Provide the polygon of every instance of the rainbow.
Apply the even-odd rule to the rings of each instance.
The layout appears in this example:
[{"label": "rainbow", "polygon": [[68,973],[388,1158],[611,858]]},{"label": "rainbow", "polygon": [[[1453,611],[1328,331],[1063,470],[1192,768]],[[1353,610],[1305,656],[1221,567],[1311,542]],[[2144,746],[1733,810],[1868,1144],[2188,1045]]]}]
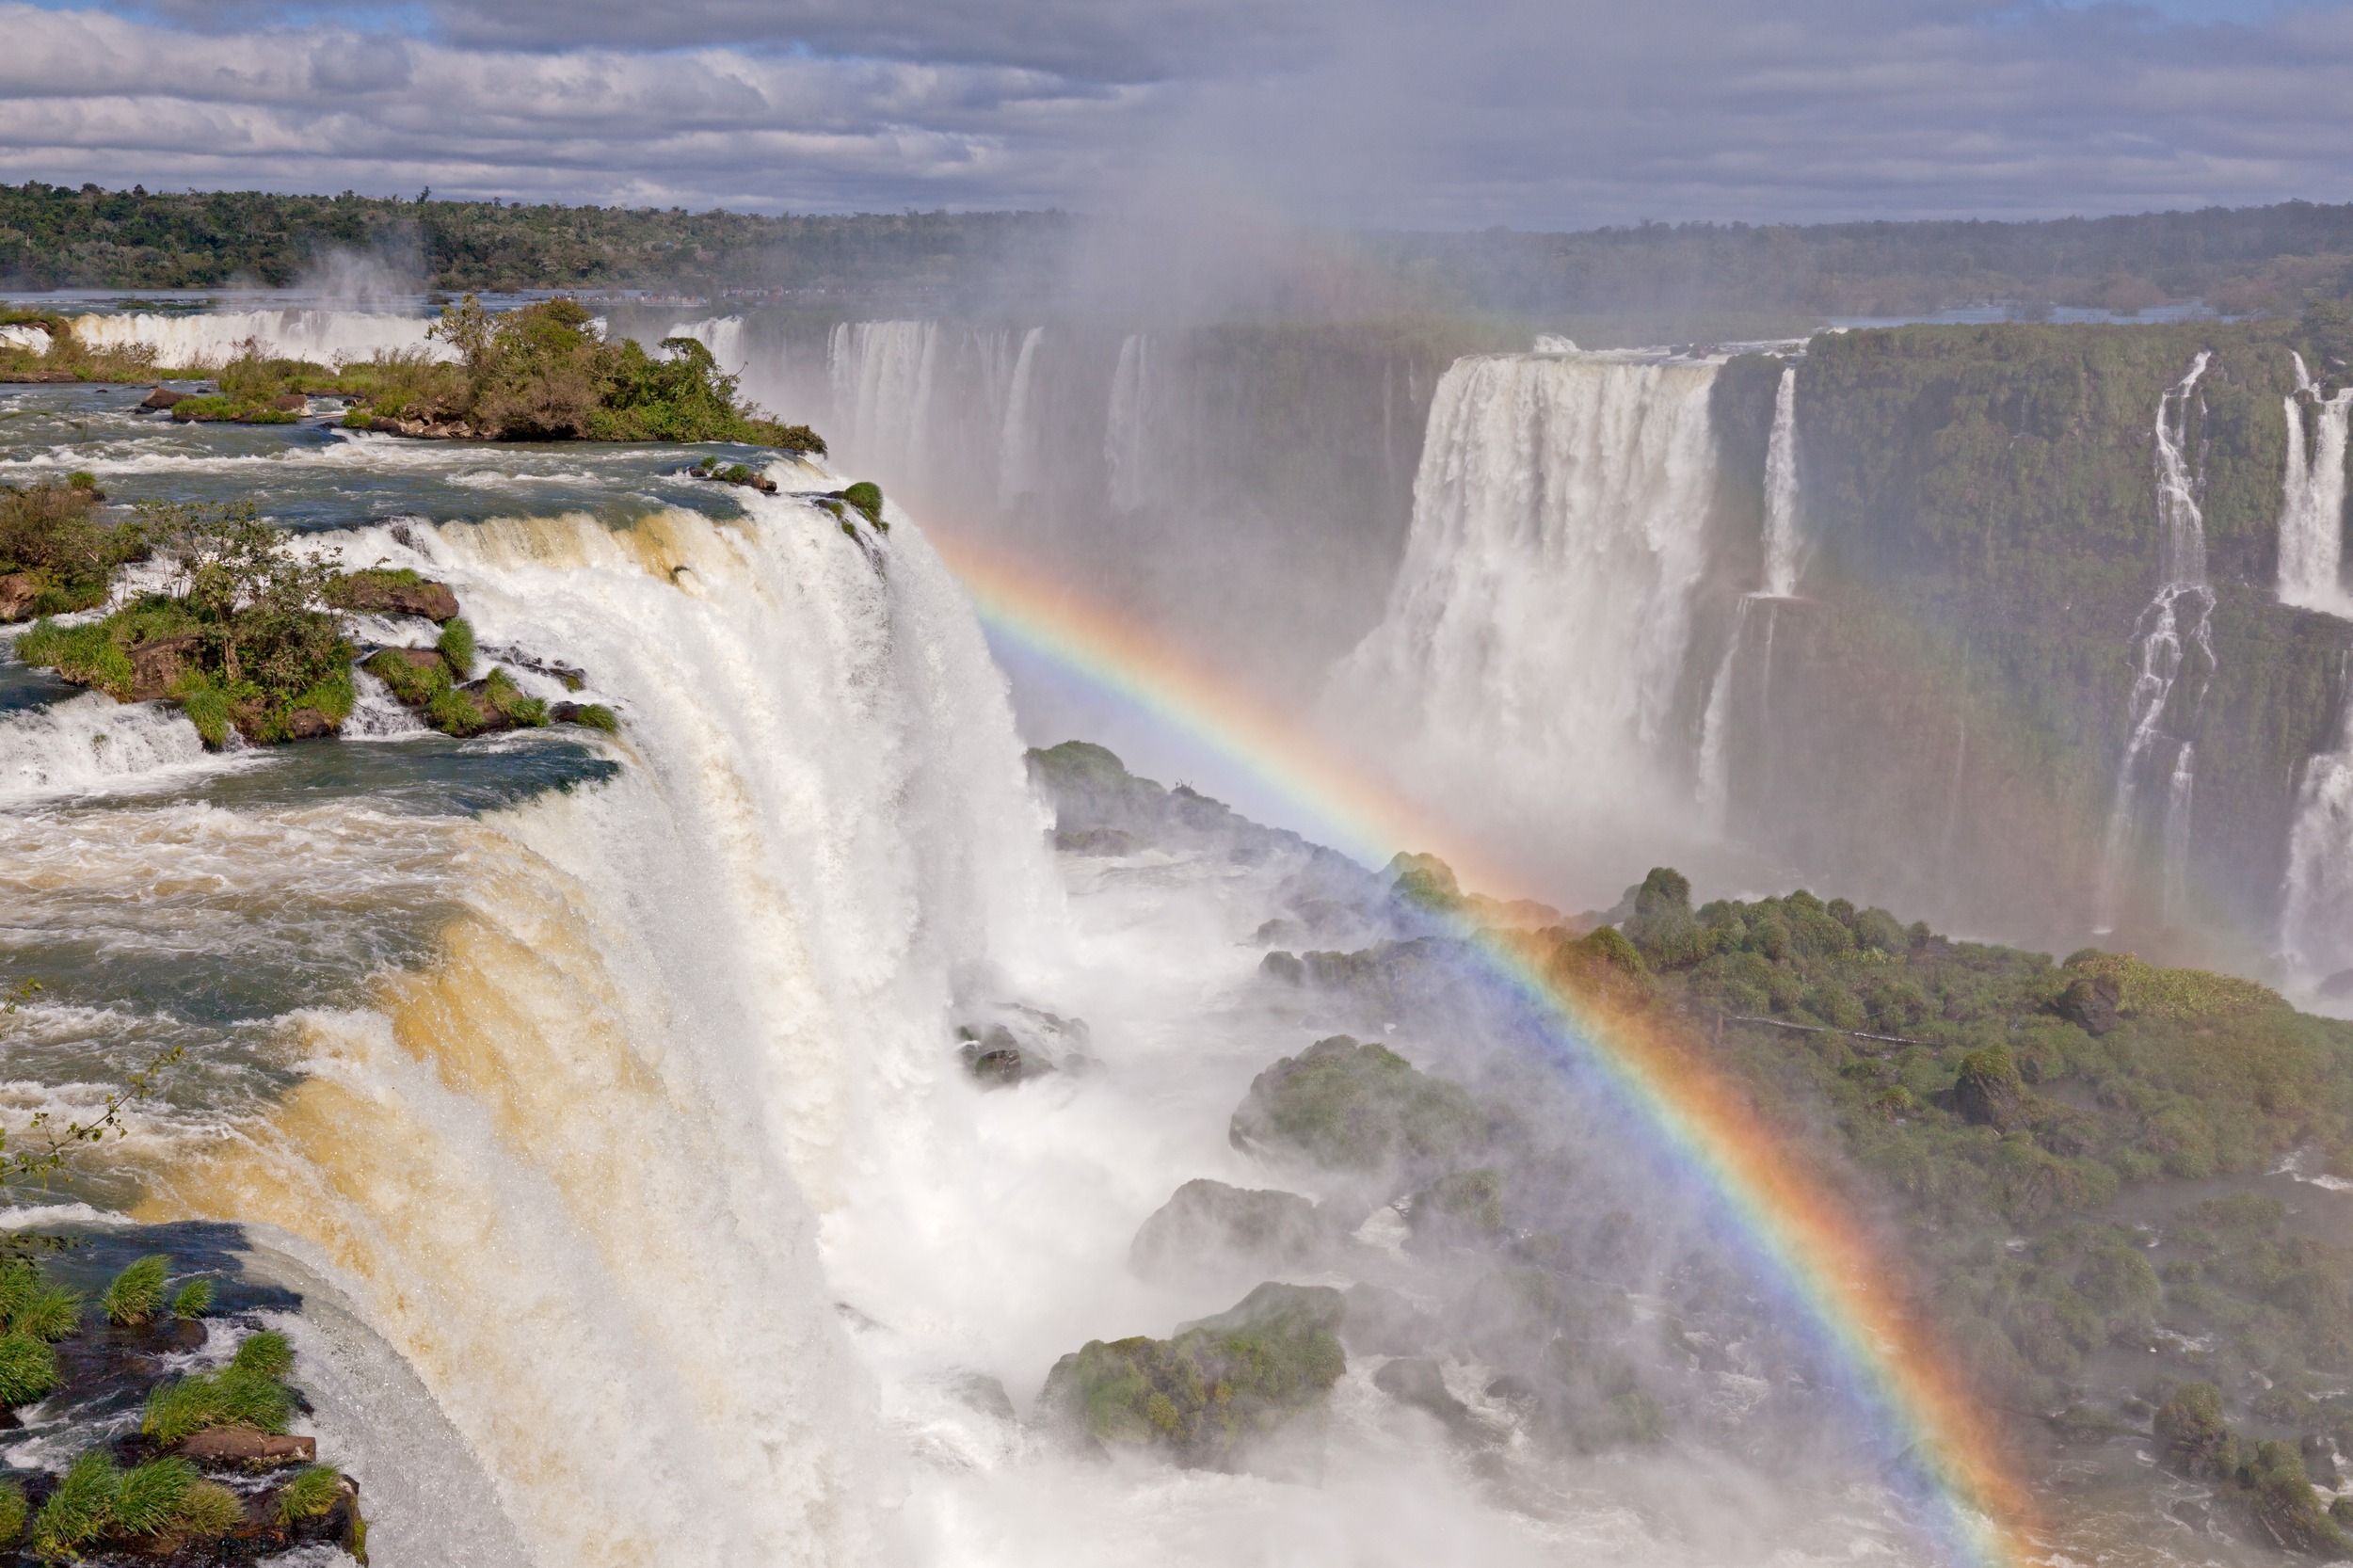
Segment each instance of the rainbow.
[{"label": "rainbow", "polygon": [[[2032,1547],[2027,1493],[2009,1473],[1989,1418],[1913,1316],[1865,1232],[1803,1156],[1751,1111],[1740,1086],[1654,1025],[1585,1003],[1548,978],[1536,952],[1494,933],[1465,931],[1492,970],[1550,1022],[1560,1052],[1594,1066],[1676,1166],[1697,1177],[1736,1236],[1801,1314],[1914,1483],[1924,1528],[1946,1561],[1999,1568],[2042,1560]],[[966,541],[931,535],[931,541],[968,592],[985,627],[1000,638],[1213,748],[1330,830],[1334,845],[1377,866],[1398,848],[1431,850],[1454,866],[1465,887],[1513,897],[1513,875],[1319,744],[1296,720],[1257,700],[1142,628]]]}]

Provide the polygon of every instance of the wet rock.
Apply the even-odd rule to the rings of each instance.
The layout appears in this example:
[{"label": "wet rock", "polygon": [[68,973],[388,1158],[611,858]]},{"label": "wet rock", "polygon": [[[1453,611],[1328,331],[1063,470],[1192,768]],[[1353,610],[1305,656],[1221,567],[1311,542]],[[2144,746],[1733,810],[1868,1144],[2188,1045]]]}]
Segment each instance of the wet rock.
[{"label": "wet rock", "polygon": [[1241,1189],[1205,1178],[1187,1182],[1142,1225],[1130,1248],[1130,1266],[1142,1278],[1180,1281],[1206,1267],[1247,1268],[1263,1277],[1268,1271],[1312,1269],[1332,1252],[1337,1239],[1329,1223],[1310,1199],[1288,1192]]},{"label": "wet rock", "polygon": [[1228,1128],[1236,1148],[1287,1153],[1334,1169],[1371,1172],[1445,1164],[1484,1142],[1488,1118],[1461,1086],[1423,1074],[1393,1051],[1343,1035],[1322,1039],[1295,1058],[1286,1057],[1257,1076]]},{"label": "wet rock", "polygon": [[242,1427],[213,1427],[191,1434],[179,1445],[178,1452],[200,1464],[274,1465],[316,1463],[316,1441],[314,1437],[266,1433]]},{"label": "wet rock", "polygon": [[366,571],[352,574],[338,584],[331,598],[339,607],[360,612],[418,616],[441,624],[459,615],[459,605],[454,591],[445,584],[429,580],[403,581],[399,575]]},{"label": "wet rock", "polygon": [[1354,1353],[1402,1356],[1426,1355],[1440,1343],[1442,1330],[1439,1321],[1396,1290],[1360,1282],[1350,1286],[1343,1294],[1344,1315],[1339,1332],[1347,1348]]},{"label": "wet rock", "polygon": [[1397,1401],[1434,1416],[1455,1435],[1466,1435],[1476,1429],[1469,1408],[1448,1390],[1440,1367],[1433,1360],[1406,1356],[1387,1362],[1373,1374],[1373,1385]]},{"label": "wet rock", "polygon": [[1993,1046],[1971,1053],[1963,1059],[1952,1094],[1954,1107],[1966,1121],[2006,1131],[2025,1124],[2027,1115],[2023,1081],[2007,1047]]},{"label": "wet rock", "polygon": [[2096,1036],[2108,1032],[2117,1023],[2121,989],[2116,980],[2109,975],[2080,976],[2070,982],[2054,1006],[2058,1014]]},{"label": "wet rock", "polygon": [[1054,840],[1056,850],[1068,853],[1107,857],[1120,857],[1135,854],[1140,844],[1131,834],[1112,828],[1091,828],[1073,832],[1056,832]]},{"label": "wet rock", "polygon": [[993,1028],[980,1040],[967,1040],[959,1048],[960,1059],[973,1078],[986,1087],[1007,1087],[1057,1072],[1055,1063],[1023,1047],[1001,1026]]},{"label": "wet rock", "polygon": [[950,1379],[950,1391],[962,1404],[984,1415],[1010,1423],[1017,1418],[1016,1411],[1001,1382],[995,1377],[974,1372],[962,1372]]},{"label": "wet rock", "polygon": [[1280,984],[1295,986],[1306,984],[1306,968],[1298,955],[1289,952],[1269,952],[1261,961],[1259,972],[1262,977]]},{"label": "wet rock", "polygon": [[1039,1423],[1085,1448],[1154,1453],[1187,1467],[1230,1470],[1242,1467],[1254,1444],[1324,1410],[1329,1390],[1346,1369],[1345,1353],[1336,1332],[1347,1310],[1341,1293],[1328,1288],[1263,1284],[1228,1312],[1183,1326],[1167,1341],[1140,1336],[1112,1342],[1093,1341],[1055,1365],[1038,1400]]},{"label": "wet rock", "polygon": [[40,584],[28,573],[13,573],[0,576],[0,622],[12,622],[24,619],[40,592]]},{"label": "wet rock", "polygon": [[158,382],[137,407],[151,410],[168,410],[191,394],[168,388]]},{"label": "wet rock", "polygon": [[143,642],[133,647],[129,653],[134,672],[133,699],[139,701],[156,700],[167,696],[173,685],[194,665],[200,640],[198,633],[191,632]]}]

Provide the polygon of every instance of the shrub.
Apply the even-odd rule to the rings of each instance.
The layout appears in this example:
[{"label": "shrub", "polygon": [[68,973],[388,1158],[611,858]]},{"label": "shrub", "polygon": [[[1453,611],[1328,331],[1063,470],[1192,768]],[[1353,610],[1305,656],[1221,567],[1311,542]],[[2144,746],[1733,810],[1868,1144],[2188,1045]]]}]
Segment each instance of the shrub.
[{"label": "shrub", "polygon": [[94,1449],[81,1454],[40,1510],[34,1525],[32,1541],[35,1550],[44,1557],[55,1558],[77,1555],[77,1549],[97,1540],[111,1523],[121,1479],[114,1461],[103,1450]]},{"label": "shrub", "polygon": [[2238,1464],[2238,1440],[2224,1418],[2222,1392],[2210,1383],[2190,1383],[2175,1390],[2157,1410],[2153,1428],[2163,1448],[2163,1460],[2169,1467],[2196,1479],[2224,1479],[2234,1473]]},{"label": "shrub", "polygon": [[162,1305],[169,1260],[165,1255],[150,1255],[134,1261],[116,1275],[102,1296],[101,1305],[109,1322],[127,1326],[143,1324],[152,1320]]},{"label": "shrub", "polygon": [[122,1475],[118,1484],[111,1525],[123,1535],[152,1538],[172,1529],[178,1523],[188,1495],[200,1479],[190,1462],[173,1455],[140,1464]]},{"label": "shrub", "polygon": [[453,618],[442,626],[437,647],[458,680],[471,679],[475,656],[475,642],[473,631],[469,622],[461,616]]},{"label": "shrub", "polygon": [[0,1405],[10,1409],[34,1401],[55,1389],[62,1382],[56,1354],[47,1342],[24,1333],[12,1332],[0,1336]]},{"label": "shrub", "polygon": [[290,1525],[325,1514],[335,1506],[341,1493],[339,1473],[329,1466],[312,1464],[297,1470],[281,1487],[277,1496],[277,1517],[281,1525]]},{"label": "shrub", "polygon": [[172,1299],[171,1309],[173,1317],[184,1320],[200,1319],[212,1307],[215,1292],[213,1282],[207,1279],[196,1279],[184,1286]]}]

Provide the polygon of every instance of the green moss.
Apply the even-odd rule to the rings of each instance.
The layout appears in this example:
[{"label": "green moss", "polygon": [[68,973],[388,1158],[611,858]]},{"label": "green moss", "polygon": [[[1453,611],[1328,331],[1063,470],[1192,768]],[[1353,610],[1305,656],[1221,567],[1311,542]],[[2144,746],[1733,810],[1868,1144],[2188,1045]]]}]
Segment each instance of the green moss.
[{"label": "green moss", "polygon": [[29,1513],[26,1496],[22,1487],[13,1481],[0,1481],[0,1546],[13,1545],[22,1537]]},{"label": "green moss", "polygon": [[1325,1395],[1347,1368],[1336,1330],[1344,1313],[1339,1292],[1326,1288],[1261,1285],[1229,1312],[1187,1326],[1167,1341],[1140,1337],[1089,1344],[1056,1364],[1040,1397],[1040,1408],[1070,1429],[1109,1447],[1147,1449],[1189,1466],[1232,1469],[1244,1460],[1250,1443],[1321,1408]]},{"label": "green moss", "polygon": [[1285,1058],[1258,1076],[1231,1123],[1230,1136],[1237,1147],[1267,1146],[1338,1169],[1372,1171],[1398,1164],[1442,1163],[1481,1145],[1489,1118],[1461,1086],[1423,1075],[1403,1059],[1380,1045],[1362,1045],[1346,1035],[1321,1040],[1296,1058]]},{"label": "green moss", "polygon": [[119,1325],[138,1325],[151,1321],[162,1308],[169,1259],[164,1255],[147,1255],[128,1265],[111,1280],[101,1299],[101,1308],[109,1321]]},{"label": "green moss", "polygon": [[884,495],[879,486],[870,482],[861,481],[846,487],[840,493],[842,501],[864,516],[870,524],[887,532],[888,525],[884,519]]}]

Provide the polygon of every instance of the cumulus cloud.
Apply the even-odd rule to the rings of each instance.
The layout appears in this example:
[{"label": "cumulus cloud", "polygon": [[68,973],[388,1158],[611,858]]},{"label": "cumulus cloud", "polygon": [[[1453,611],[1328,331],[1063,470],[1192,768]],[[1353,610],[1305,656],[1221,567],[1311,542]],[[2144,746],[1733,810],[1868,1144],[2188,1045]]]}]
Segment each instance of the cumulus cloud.
[{"label": "cumulus cloud", "polygon": [[1576,226],[1637,219],[2036,215],[2353,196],[2353,130],[2342,86],[2353,69],[2353,6],[2209,0],[2066,5],[2036,0],[1671,0],[1641,8],[1599,0],[689,0],[658,8],[617,0],[421,0],[370,31],[298,5],[128,1],[120,8],[0,8],[0,178],[365,190],[800,209],[1113,204],[1151,181],[1193,190],[1220,184],[1333,221],[1407,226]]}]

